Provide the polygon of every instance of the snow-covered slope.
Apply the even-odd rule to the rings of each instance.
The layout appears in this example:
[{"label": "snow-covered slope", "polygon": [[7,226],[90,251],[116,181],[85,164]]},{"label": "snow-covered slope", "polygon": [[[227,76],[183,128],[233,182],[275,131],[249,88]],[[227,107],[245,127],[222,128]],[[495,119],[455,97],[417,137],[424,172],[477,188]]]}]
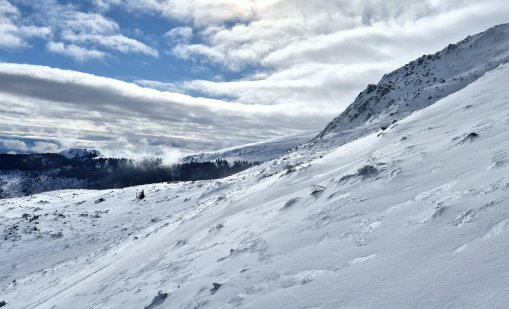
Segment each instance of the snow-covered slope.
[{"label": "snow-covered slope", "polygon": [[504,24],[492,28],[482,33],[467,38],[456,44],[452,44],[436,54],[424,56],[383,77],[377,85],[369,85],[344,112],[327,125],[325,129],[318,135],[315,141],[327,141],[333,145],[342,144],[386,127],[416,111],[433,104],[439,100],[463,88],[489,71],[509,61],[509,24]]},{"label": "snow-covered slope", "polygon": [[19,171],[0,171],[0,199],[31,195],[32,194],[50,191],[74,188],[86,188],[89,184],[86,180],[82,179],[66,177],[59,177],[57,171],[52,171],[42,174],[37,174],[29,172]]},{"label": "snow-covered slope", "polygon": [[[504,308],[509,302],[509,215],[508,211],[509,191],[509,87],[509,65],[504,65],[457,92],[391,126],[381,134],[373,133],[318,157],[313,149],[302,149],[229,178],[217,181],[154,185],[110,191],[66,191],[0,202],[0,222],[4,238],[0,239],[1,298],[7,302],[6,308],[361,308]],[[142,188],[147,198],[138,201],[135,196]]]},{"label": "snow-covered slope", "polygon": [[216,151],[197,154],[185,157],[181,160],[184,162],[194,161],[199,162],[214,161],[218,159],[222,160],[226,160],[230,162],[238,161],[259,162],[263,162],[274,159],[286,153],[293,148],[311,140],[317,134],[314,132],[282,137],[269,140],[257,143],[252,143],[223,149]]}]

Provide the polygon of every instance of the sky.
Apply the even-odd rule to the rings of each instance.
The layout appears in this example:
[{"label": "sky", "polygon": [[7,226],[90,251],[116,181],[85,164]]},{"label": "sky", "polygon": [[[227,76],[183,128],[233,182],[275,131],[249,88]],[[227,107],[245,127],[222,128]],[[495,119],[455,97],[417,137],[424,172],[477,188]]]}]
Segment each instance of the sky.
[{"label": "sky", "polygon": [[73,147],[96,148],[108,155],[132,157],[156,155],[171,160],[185,153],[206,151],[288,135],[320,130],[352,102],[369,83],[375,83],[385,74],[424,54],[433,53],[465,37],[509,21],[509,0],[182,0],[0,0],[0,152],[54,152]]}]

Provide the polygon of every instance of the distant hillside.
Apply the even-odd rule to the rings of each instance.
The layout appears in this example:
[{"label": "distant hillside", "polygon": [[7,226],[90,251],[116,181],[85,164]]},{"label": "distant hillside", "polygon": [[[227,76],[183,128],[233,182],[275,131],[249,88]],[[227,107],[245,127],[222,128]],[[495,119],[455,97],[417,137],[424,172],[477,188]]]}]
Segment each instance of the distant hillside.
[{"label": "distant hillside", "polygon": [[241,161],[229,162],[225,160],[217,160],[210,162],[190,162],[168,166],[163,164],[161,159],[156,158],[137,161],[126,159],[97,157],[95,152],[85,152],[81,151],[61,154],[0,154],[0,198],[4,198],[29,195],[49,191],[65,189],[101,189],[120,188],[137,185],[164,182],[205,180],[222,178],[242,171],[257,163]]},{"label": "distant hillside", "polygon": [[217,151],[194,154],[183,158],[182,162],[188,162],[195,161],[199,162],[221,160],[226,160],[230,162],[238,161],[257,162],[264,162],[278,157],[286,153],[293,148],[302,144],[312,139],[317,134],[314,132],[288,136],[273,139],[257,143],[253,143],[222,149]]}]

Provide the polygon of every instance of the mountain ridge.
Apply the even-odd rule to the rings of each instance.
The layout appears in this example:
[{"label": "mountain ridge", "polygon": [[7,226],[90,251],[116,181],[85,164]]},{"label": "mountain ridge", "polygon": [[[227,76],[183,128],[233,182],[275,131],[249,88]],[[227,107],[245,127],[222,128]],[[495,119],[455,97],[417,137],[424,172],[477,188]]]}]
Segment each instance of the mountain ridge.
[{"label": "mountain ridge", "polygon": [[375,85],[371,84],[338,116],[331,121],[311,142],[334,140],[334,145],[341,144],[374,131],[386,128],[414,112],[435,103],[442,98],[462,89],[488,72],[509,61],[509,24],[498,25],[476,35],[470,36],[455,44],[451,44],[437,53],[423,56],[383,76],[381,80]]}]

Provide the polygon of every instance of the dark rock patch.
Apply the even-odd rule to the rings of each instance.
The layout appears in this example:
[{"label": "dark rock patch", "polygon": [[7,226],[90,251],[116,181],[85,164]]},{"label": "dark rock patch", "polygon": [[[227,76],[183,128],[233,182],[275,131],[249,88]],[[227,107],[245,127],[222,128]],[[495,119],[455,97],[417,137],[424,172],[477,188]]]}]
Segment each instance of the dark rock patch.
[{"label": "dark rock patch", "polygon": [[168,293],[165,293],[161,291],[159,291],[157,296],[155,296],[151,303],[147,306],[144,307],[144,309],[152,309],[159,305],[163,304],[168,295]]},{"label": "dark rock patch", "polygon": [[213,283],[213,287],[210,291],[212,295],[214,294],[221,288],[222,284],[218,283],[213,282],[215,283]]}]

